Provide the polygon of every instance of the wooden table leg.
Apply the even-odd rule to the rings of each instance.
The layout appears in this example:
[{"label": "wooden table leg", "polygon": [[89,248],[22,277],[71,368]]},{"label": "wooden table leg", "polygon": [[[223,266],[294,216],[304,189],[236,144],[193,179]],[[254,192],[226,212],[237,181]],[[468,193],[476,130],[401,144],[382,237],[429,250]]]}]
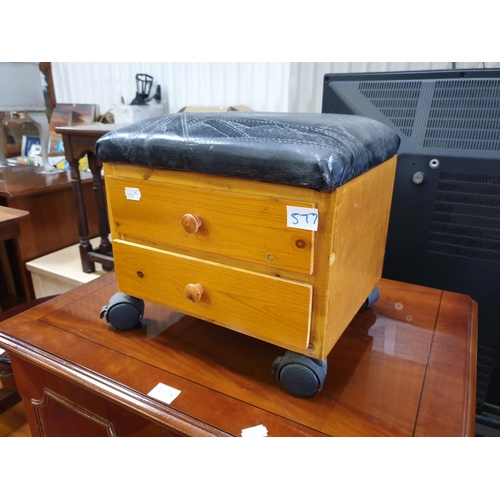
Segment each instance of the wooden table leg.
[{"label": "wooden table leg", "polygon": [[79,159],[68,160],[71,170],[71,180],[73,192],[75,199],[78,221],[78,230],[80,238],[80,247],[79,247],[82,264],[82,272],[89,273],[95,272],[95,263],[90,261],[88,257],[88,253],[93,251],[90,241],[87,217],[79,169]]},{"label": "wooden table leg", "polygon": [[[105,255],[111,255],[112,251],[112,247],[109,238],[110,231],[105,196],[103,179],[101,174],[102,170],[102,164],[92,152],[87,154],[89,166],[92,173],[93,179],[93,187],[99,216],[98,221],[100,240],[100,244],[98,250],[99,253]],[[103,265],[104,270],[110,270],[114,268]]]}]

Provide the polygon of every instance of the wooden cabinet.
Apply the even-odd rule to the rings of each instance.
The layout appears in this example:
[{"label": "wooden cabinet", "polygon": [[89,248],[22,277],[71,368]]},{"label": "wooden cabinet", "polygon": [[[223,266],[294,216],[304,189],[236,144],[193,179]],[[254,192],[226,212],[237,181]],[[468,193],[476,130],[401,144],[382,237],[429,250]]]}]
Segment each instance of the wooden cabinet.
[{"label": "wooden cabinet", "polygon": [[[21,141],[22,135],[39,135],[38,131],[29,117],[24,117],[24,113],[21,117],[12,117],[10,113],[4,113],[0,112],[0,140],[2,140],[4,154],[6,158],[16,157],[21,155]],[[45,80],[46,84],[43,88],[47,118],[50,119],[53,110],[56,105],[56,100],[54,84],[52,74],[52,67],[50,62],[39,62],[40,75]],[[9,134],[13,142],[9,142],[8,138]]]},{"label": "wooden cabinet", "polygon": [[22,359],[14,356],[13,363],[16,376],[23,388],[24,399],[29,402],[30,407],[28,412],[30,428],[33,436],[37,437],[70,437],[74,436],[87,437],[114,437],[118,436],[139,437],[152,437],[181,435],[137,413],[129,411],[118,404],[97,395],[87,389],[74,384],[64,378],[49,372]]}]

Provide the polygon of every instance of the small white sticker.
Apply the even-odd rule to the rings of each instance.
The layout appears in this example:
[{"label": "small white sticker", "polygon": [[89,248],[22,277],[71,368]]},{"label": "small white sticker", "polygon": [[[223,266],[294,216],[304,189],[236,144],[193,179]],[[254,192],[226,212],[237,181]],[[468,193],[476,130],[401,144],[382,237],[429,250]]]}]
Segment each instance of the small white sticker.
[{"label": "small white sticker", "polygon": [[140,201],[141,197],[141,193],[139,189],[140,188],[135,188],[125,187],[125,191],[126,199],[130,200],[139,201]]},{"label": "small white sticker", "polygon": [[287,206],[287,227],[316,231],[317,231],[318,227],[318,209],[314,208],[307,208],[301,207]]},{"label": "small white sticker", "polygon": [[3,355],[6,351],[4,349],[0,349],[0,356]]},{"label": "small white sticker", "polygon": [[268,432],[266,427],[263,424],[248,428],[242,430],[241,435],[243,437],[266,437],[268,436]]},{"label": "small white sticker", "polygon": [[148,395],[156,399],[166,403],[171,404],[174,399],[182,392],[165,384],[159,383],[156,387],[149,392]]}]

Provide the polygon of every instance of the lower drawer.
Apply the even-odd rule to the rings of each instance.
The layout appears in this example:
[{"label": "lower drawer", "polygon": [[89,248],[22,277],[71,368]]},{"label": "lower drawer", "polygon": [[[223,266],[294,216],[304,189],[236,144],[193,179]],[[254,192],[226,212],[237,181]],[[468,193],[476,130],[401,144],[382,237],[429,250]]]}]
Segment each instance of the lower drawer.
[{"label": "lower drawer", "polygon": [[226,327],[288,349],[304,349],[308,347],[311,321],[312,285],[261,274],[245,270],[119,240],[114,240],[113,247],[116,275],[120,291],[182,312]]}]

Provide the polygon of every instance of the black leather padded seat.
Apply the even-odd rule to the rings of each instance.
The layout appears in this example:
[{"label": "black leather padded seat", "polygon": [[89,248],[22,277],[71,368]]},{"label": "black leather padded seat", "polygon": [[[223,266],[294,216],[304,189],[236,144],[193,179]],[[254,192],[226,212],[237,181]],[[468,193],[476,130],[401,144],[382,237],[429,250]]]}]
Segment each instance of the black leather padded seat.
[{"label": "black leather padded seat", "polygon": [[227,112],[223,113],[179,113],[143,120],[107,134],[97,141],[96,153],[102,162],[125,163],[167,169],[202,173],[304,187],[320,191],[333,190],[397,154],[400,141],[399,136],[386,126],[372,119],[348,115],[292,113],[257,113]]}]

